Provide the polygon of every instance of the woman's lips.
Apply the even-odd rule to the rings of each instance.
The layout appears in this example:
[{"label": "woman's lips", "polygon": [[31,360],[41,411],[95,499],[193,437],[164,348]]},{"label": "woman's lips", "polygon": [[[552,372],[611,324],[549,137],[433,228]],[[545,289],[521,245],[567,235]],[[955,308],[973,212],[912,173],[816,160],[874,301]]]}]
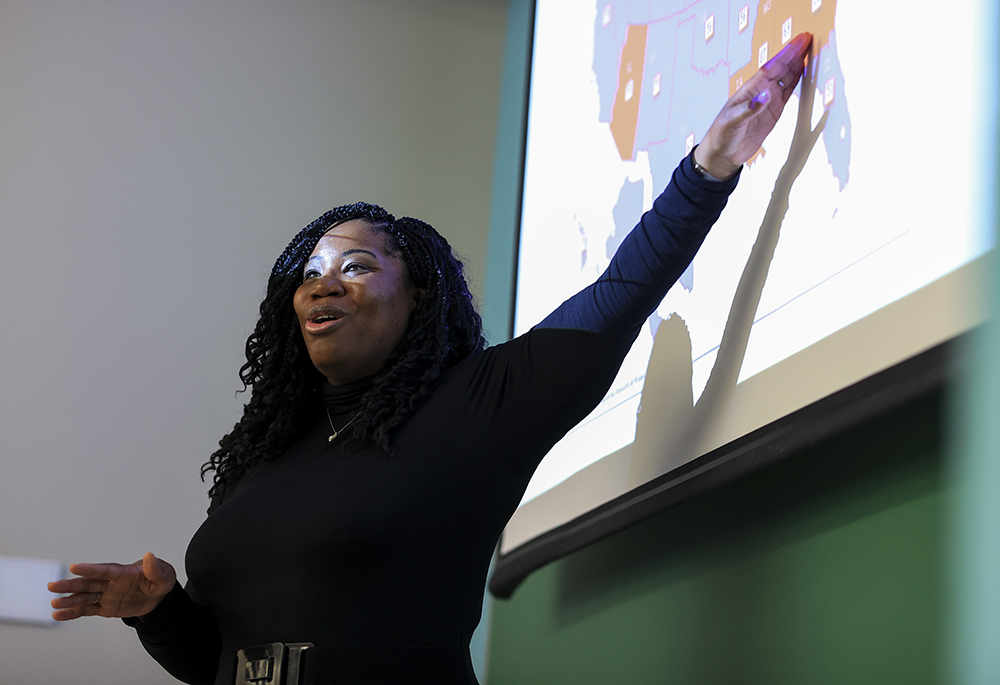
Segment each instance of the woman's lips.
[{"label": "woman's lips", "polygon": [[338,326],[343,320],[342,318],[338,318],[334,319],[327,319],[323,321],[307,321],[305,325],[306,331],[311,334],[317,334],[325,332]]},{"label": "woman's lips", "polygon": [[336,307],[324,306],[318,306],[309,311],[304,328],[308,333],[321,333],[337,327],[346,317],[346,312]]}]

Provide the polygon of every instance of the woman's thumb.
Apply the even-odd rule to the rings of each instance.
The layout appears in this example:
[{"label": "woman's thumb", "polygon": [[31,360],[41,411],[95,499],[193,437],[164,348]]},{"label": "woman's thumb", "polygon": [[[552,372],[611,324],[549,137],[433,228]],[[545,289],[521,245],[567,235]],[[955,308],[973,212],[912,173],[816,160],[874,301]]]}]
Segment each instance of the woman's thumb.
[{"label": "woman's thumb", "polygon": [[143,575],[150,581],[154,583],[166,583],[175,579],[175,575],[173,567],[168,563],[156,557],[152,552],[148,552],[143,556],[142,563]]}]

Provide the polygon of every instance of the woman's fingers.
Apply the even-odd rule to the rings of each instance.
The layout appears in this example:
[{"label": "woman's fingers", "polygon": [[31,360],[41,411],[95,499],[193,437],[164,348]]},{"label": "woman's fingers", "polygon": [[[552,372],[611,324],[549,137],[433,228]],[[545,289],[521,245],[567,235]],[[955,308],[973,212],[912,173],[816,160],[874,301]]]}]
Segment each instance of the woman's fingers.
[{"label": "woman's fingers", "polygon": [[109,581],[98,580],[82,577],[54,581],[47,584],[48,591],[56,593],[103,592],[107,587]]},{"label": "woman's fingers", "polygon": [[92,602],[73,607],[52,612],[52,618],[57,621],[66,621],[76,619],[81,617],[98,615],[100,611],[100,605]]},{"label": "woman's fingers", "polygon": [[781,51],[762,66],[734,95],[728,104],[732,105],[746,103],[751,110],[759,109],[759,104],[766,104],[772,100],[770,91],[782,95],[782,102],[788,100],[804,70],[804,58],[811,45],[812,37],[811,33],[801,33],[794,38]]},{"label": "woman's fingers", "polygon": [[[66,596],[57,597],[50,602],[53,609],[74,609],[99,602],[103,593],[108,589],[109,582],[88,578],[68,578],[64,580],[57,580],[48,584],[49,592],[56,592]],[[51,616],[58,621],[64,621],[84,614],[75,611],[61,612],[56,611]]]},{"label": "woman's fingers", "polygon": [[[50,603],[51,607],[57,610],[52,613],[53,619],[59,621],[72,620],[83,616],[96,615],[100,612],[100,604],[103,594],[109,583],[82,578],[52,582],[48,584],[48,589],[53,592],[72,592],[72,594],[55,598]],[[86,588],[76,590],[64,588]]]},{"label": "woman's fingers", "polygon": [[110,582],[87,577],[80,577],[49,582],[47,586],[49,591],[65,595],[51,600],[50,604],[52,608],[57,610],[52,613],[53,619],[59,621],[73,620],[79,617],[98,614],[100,610],[99,603],[104,592],[108,589]]},{"label": "woman's fingers", "polygon": [[[51,600],[50,604],[55,611],[51,616],[58,621],[64,621],[86,616],[99,615],[101,608],[99,602],[115,581],[122,581],[126,576],[138,575],[136,567],[139,563],[128,565],[113,563],[102,563],[98,564],[84,563],[70,564],[69,571],[78,577],[58,580],[47,584],[48,591],[65,595]],[[134,581],[125,580],[126,585],[132,585]]]},{"label": "woman's fingers", "polygon": [[118,579],[141,562],[137,562],[134,564],[126,565],[115,563],[77,563],[69,565],[69,571],[78,576],[107,581],[113,581]]},{"label": "woman's fingers", "polygon": [[747,102],[747,107],[739,113],[738,118],[747,117],[760,110],[762,106],[770,106],[771,111],[779,115],[783,106],[794,91],[804,71],[804,59],[811,45],[812,37],[810,33],[801,33],[754,74],[734,97],[735,102]]},{"label": "woman's fingers", "polygon": [[812,37],[811,33],[802,33],[797,36],[776,55],[761,67],[759,73],[769,81],[785,89],[794,89],[795,83],[804,70],[804,57],[811,43]]},{"label": "woman's fingers", "polygon": [[54,609],[63,609],[84,606],[88,604],[98,604],[103,593],[101,592],[81,592],[66,596],[53,599],[50,603]]}]

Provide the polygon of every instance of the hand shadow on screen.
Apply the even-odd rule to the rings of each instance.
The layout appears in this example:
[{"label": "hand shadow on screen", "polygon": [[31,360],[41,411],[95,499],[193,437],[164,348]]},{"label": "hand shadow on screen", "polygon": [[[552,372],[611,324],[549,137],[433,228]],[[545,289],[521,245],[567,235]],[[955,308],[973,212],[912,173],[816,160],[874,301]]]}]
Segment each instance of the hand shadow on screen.
[{"label": "hand shadow on screen", "polygon": [[720,445],[757,308],[779,237],[781,224],[787,211],[791,189],[826,124],[829,111],[825,111],[815,129],[811,128],[817,59],[811,58],[802,79],[796,125],[788,157],[779,173],[755,242],[736,290],[714,364],[705,388],[697,403],[693,403],[691,338],[685,322],[675,313],[660,324],[656,332],[643,386],[629,471],[629,486],[635,487],[669,471]]}]

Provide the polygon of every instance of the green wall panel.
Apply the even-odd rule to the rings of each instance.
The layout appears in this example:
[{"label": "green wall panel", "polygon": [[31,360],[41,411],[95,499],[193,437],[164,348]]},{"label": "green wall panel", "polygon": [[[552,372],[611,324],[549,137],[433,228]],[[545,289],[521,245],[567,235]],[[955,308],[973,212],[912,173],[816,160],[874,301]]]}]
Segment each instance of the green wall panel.
[{"label": "green wall panel", "polygon": [[937,683],[941,665],[943,519],[941,397],[937,393],[753,475],[693,499],[534,573],[509,600],[494,604],[489,685],[541,683],[769,683]]}]

